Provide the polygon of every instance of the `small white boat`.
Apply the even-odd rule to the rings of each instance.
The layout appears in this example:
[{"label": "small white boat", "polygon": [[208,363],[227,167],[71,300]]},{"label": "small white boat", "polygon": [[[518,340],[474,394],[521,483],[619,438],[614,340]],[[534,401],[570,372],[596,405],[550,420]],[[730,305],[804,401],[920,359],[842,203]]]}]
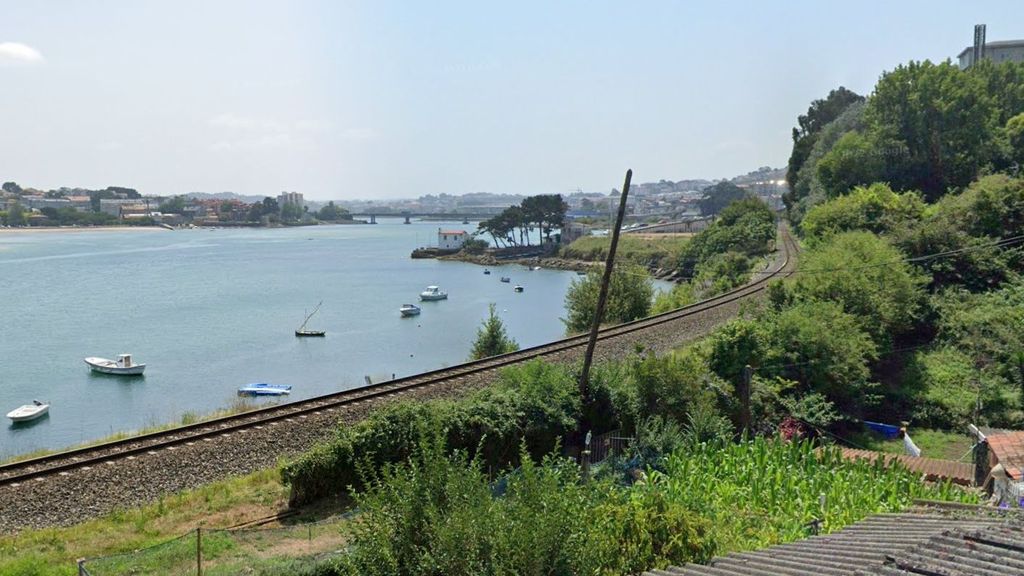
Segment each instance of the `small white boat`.
[{"label": "small white boat", "polygon": [[117,361],[96,357],[88,357],[84,359],[85,363],[94,371],[108,374],[123,375],[142,375],[146,366],[145,364],[134,364],[132,360],[131,354],[119,354]]},{"label": "small white boat", "polygon": [[254,383],[242,387],[238,389],[238,395],[247,396],[277,396],[290,394],[292,386],[288,385],[283,385],[264,383]]},{"label": "small white boat", "polygon": [[515,292],[519,293],[524,291],[524,287],[520,285],[516,285],[514,288],[514,292]]},{"label": "small white boat", "polygon": [[500,282],[505,283],[510,283],[510,279],[511,278],[504,276],[500,278]]},{"label": "small white boat", "polygon": [[6,414],[6,416],[14,422],[20,422],[32,420],[41,417],[49,411],[50,404],[38,401],[34,399],[32,404],[24,405]]},{"label": "small white boat", "polygon": [[403,317],[415,316],[420,314],[421,310],[419,307],[412,304],[403,304],[400,308],[400,312]]},{"label": "small white boat", "polygon": [[448,295],[437,286],[427,286],[426,290],[420,293],[420,301],[434,301],[447,299]]}]

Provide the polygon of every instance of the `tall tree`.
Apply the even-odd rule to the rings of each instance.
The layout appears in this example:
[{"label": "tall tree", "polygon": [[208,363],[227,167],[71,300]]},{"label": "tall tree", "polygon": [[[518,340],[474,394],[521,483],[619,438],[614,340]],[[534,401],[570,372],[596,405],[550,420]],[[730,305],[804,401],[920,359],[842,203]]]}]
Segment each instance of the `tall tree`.
[{"label": "tall tree", "polygon": [[934,200],[952,188],[964,187],[975,178],[993,154],[993,138],[997,117],[992,97],[986,93],[986,85],[980,76],[961,71],[949,61],[936,64],[926,62],[911,62],[883,75],[868,103],[866,117],[871,130],[883,141],[897,143],[906,154],[883,154],[894,190],[922,190],[927,200]]},{"label": "tall tree", "polygon": [[827,125],[839,117],[850,104],[863,101],[865,98],[841,86],[829,92],[826,98],[813,101],[808,109],[807,113],[798,117],[798,126],[792,129],[793,149],[788,164],[786,179],[791,191],[796,187],[797,175],[810,153],[816,141],[818,133]]},{"label": "tall tree", "polygon": [[733,202],[748,197],[749,193],[745,190],[728,181],[724,180],[704,189],[698,204],[703,215],[716,215]]},{"label": "tall tree", "polygon": [[471,352],[470,359],[475,360],[516,351],[519,347],[515,340],[508,336],[504,324],[495,312],[496,306],[492,302],[489,306],[489,315],[478,330]]}]

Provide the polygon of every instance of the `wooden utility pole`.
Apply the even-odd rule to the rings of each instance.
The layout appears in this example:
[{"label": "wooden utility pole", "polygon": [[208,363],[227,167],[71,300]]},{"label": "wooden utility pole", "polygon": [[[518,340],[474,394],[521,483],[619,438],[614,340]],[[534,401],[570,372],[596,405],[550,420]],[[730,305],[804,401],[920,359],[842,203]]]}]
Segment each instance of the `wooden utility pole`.
[{"label": "wooden utility pole", "polygon": [[740,416],[740,426],[742,430],[749,432],[751,421],[751,394],[752,378],[754,370],[749,364],[744,366],[742,373],[742,379],[740,388],[738,391],[741,405]]},{"label": "wooden utility pole", "polygon": [[590,331],[589,338],[579,383],[579,387],[582,405],[586,406],[589,399],[589,374],[599,330],[603,317],[620,231],[625,212],[627,199],[632,173],[630,168],[626,173],[617,216],[612,232],[612,236],[602,280],[596,309]]},{"label": "wooden utility pole", "polygon": [[202,576],[203,572],[202,565],[202,531],[201,527],[197,527],[196,532],[196,552],[197,572],[197,576]]}]

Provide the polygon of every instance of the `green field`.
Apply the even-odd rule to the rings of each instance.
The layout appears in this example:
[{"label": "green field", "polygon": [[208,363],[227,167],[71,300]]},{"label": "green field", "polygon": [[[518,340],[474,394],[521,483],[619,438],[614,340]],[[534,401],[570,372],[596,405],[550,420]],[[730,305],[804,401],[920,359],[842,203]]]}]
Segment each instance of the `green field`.
[{"label": "green field", "polygon": [[[619,240],[616,256],[618,260],[630,262],[645,267],[667,268],[675,265],[678,254],[689,241],[688,237],[679,236],[653,237],[644,237],[629,235],[622,235]],[[564,258],[587,261],[602,261],[606,259],[610,241],[610,237],[589,236],[578,239],[560,250],[560,256]]]}]

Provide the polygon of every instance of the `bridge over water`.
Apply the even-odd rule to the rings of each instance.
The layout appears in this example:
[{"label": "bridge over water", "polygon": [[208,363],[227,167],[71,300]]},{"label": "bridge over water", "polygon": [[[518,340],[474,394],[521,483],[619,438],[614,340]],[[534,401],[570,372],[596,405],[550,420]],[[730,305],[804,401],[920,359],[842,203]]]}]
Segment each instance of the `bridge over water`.
[{"label": "bridge over water", "polygon": [[460,220],[467,224],[470,221],[479,221],[491,218],[494,214],[475,212],[444,212],[440,213],[430,212],[407,212],[363,211],[361,212],[350,213],[352,217],[369,218],[369,224],[376,224],[376,218],[404,218],[404,224],[410,224],[412,218],[431,220],[450,220],[448,221]]}]

